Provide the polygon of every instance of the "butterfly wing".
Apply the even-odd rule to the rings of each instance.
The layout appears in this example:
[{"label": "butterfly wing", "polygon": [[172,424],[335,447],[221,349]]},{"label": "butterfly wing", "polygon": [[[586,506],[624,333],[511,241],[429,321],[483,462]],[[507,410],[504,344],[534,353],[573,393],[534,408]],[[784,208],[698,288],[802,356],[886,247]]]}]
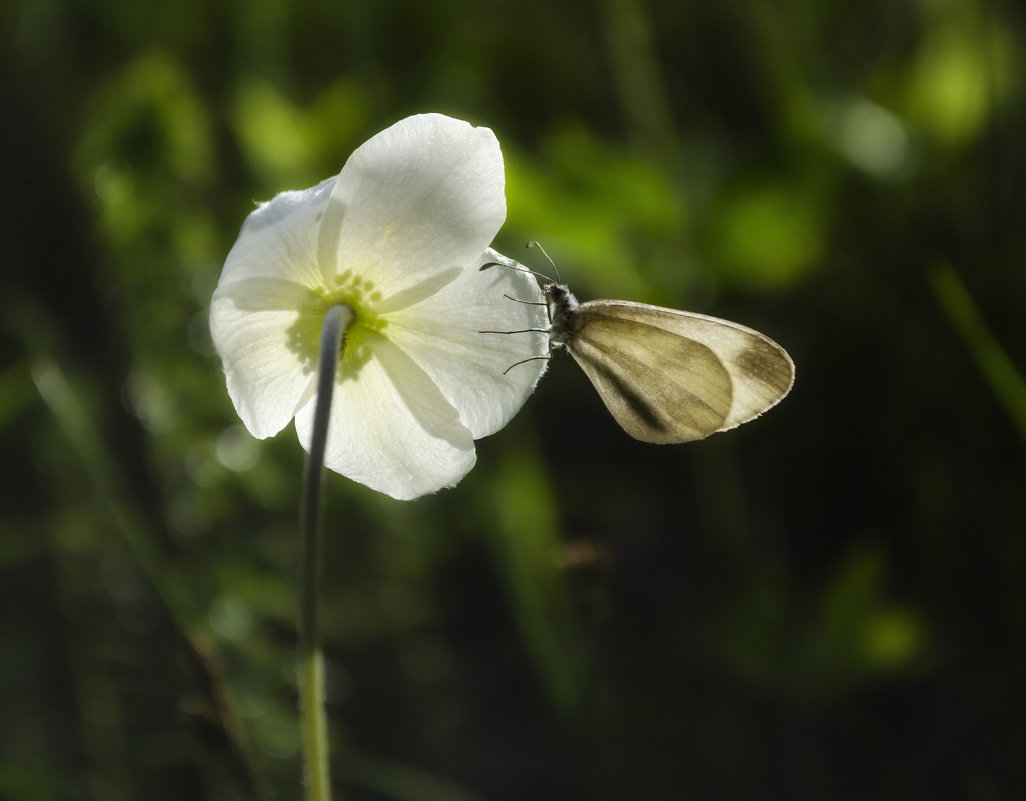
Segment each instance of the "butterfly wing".
[{"label": "butterfly wing", "polygon": [[594,385],[610,412],[628,434],[642,441],[664,444],[697,440],[755,418],[781,400],[792,387],[795,367],[786,352],[769,338],[745,326],[703,315],[626,301],[600,300],[584,303],[572,313],[565,345]]}]

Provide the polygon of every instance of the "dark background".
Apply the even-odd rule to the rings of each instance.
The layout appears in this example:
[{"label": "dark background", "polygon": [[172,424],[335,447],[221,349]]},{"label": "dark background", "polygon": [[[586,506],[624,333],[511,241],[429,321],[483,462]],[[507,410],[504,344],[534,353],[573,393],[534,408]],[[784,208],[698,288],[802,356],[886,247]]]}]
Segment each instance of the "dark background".
[{"label": "dark background", "polygon": [[540,239],[580,298],[621,297],[716,314],[765,331],[793,354],[799,377],[790,398],[757,422],[690,446],[637,444],[618,429],[578,368],[562,354],[514,422],[478,445],[479,464],[457,489],[399,504],[333,474],[328,476],[324,599],[334,776],[338,798],[475,801],[526,799],[1012,799],[1026,797],[1026,320],[1025,43],[1022,6],[999,0],[896,0],[861,2],[610,0],[604,3],[438,2],[14,0],[0,9],[3,207],[0,300],[0,799],[291,799],[299,796],[294,667],[296,524],[302,453],[291,430],[259,443],[239,426],[208,338],[206,308],[225,256],[253,202],[333,175],[359,143],[409,113],[438,110],[495,129],[507,160],[509,216],[495,247],[542,270],[545,263],[522,243]]}]

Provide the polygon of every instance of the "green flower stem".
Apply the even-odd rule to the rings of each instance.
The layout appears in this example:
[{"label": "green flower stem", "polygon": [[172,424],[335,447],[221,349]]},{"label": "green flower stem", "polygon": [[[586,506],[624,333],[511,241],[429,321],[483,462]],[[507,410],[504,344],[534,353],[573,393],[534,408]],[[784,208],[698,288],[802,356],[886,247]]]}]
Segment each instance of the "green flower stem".
[{"label": "green flower stem", "polygon": [[302,550],[300,570],[299,673],[302,741],[305,775],[305,798],[309,801],[331,801],[328,738],[324,708],[324,667],[318,627],[318,604],[320,579],[319,560],[321,529],[319,512],[324,458],[335,379],[344,332],[354,318],[353,310],[344,304],[336,304],[327,311],[323,324],[319,361],[318,382],[313,430],[305,472],[300,518],[302,534]]}]

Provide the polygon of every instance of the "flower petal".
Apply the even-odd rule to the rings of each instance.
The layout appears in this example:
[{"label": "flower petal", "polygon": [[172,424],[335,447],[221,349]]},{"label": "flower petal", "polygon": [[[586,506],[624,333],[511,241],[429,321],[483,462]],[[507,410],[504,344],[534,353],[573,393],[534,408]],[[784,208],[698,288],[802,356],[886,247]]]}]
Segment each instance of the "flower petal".
[{"label": "flower petal", "polygon": [[288,347],[296,338],[292,333],[300,316],[299,309],[310,302],[312,291],[291,281],[271,278],[250,278],[223,283],[216,289],[211,302],[210,325],[213,343],[222,360],[229,394],[240,417],[250,432],[257,438],[272,436],[284,428],[315,390],[311,365],[303,358],[301,349]]},{"label": "flower petal", "polygon": [[[519,270],[497,266],[481,272],[476,267],[490,261],[516,265],[490,248],[472,262],[473,268],[463,270],[457,278],[423,302],[389,315],[388,337],[416,361],[460,414],[460,419],[476,439],[494,433],[511,419],[533,390],[547,366],[548,344],[545,333],[525,333],[523,329],[548,329],[548,321],[541,292],[534,277]],[[519,332],[523,333],[480,333],[484,331]]]},{"label": "flower petal", "polygon": [[[492,132],[436,113],[408,117],[377,135],[356,150],[345,165],[332,192],[331,207],[322,224],[320,250],[323,268],[373,277],[378,288],[387,288],[386,297],[421,282],[425,276],[469,263],[488,246],[505,219],[504,170],[499,144]],[[323,263],[335,258],[335,265]]]},{"label": "flower petal", "polygon": [[[457,412],[445,399],[425,372],[400,349],[379,335],[369,335],[369,358],[355,373],[347,372],[347,360],[343,356],[341,380],[336,384],[325,456],[326,467],[399,500],[409,500],[455,484],[473,467],[476,459],[472,435],[460,422]],[[309,448],[315,403],[312,399],[296,416],[296,431],[304,448]]]},{"label": "flower petal", "polygon": [[247,217],[236,241],[228,255],[218,285],[256,277],[287,279],[310,288],[325,285],[325,279],[320,270],[317,255],[317,237],[321,219],[337,180],[334,176],[309,189],[283,192],[261,205]]}]

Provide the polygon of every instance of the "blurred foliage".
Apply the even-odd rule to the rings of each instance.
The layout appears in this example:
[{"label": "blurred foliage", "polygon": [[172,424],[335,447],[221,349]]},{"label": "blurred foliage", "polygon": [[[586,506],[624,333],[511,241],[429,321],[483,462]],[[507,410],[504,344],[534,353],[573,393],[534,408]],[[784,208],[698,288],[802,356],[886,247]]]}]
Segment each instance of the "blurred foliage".
[{"label": "blurred foliage", "polygon": [[1026,19],[1008,0],[916,0],[804,3],[606,0],[590,4],[498,2],[172,2],[13,0],[0,9],[5,200],[0,382],[4,477],[0,497],[0,799],[296,798],[298,770],[294,656],[296,521],[302,452],[290,432],[258,443],[237,422],[209,341],[205,311],[225,255],[254,202],[335,174],[358,143],[410,112],[441,111],[494,128],[507,155],[509,218],[495,246],[542,271],[549,266],[522,243],[540,239],[580,297],[623,297],[712,313],[764,330],[788,348],[799,367],[794,393],[761,421],[691,446],[656,448],[628,440],[568,358],[558,357],[523,413],[505,430],[479,444],[479,465],[457,489],[405,505],[329,476],[324,600],[334,772],[340,798],[424,801],[559,799],[1024,798],[1026,738],[1026,232]]}]

